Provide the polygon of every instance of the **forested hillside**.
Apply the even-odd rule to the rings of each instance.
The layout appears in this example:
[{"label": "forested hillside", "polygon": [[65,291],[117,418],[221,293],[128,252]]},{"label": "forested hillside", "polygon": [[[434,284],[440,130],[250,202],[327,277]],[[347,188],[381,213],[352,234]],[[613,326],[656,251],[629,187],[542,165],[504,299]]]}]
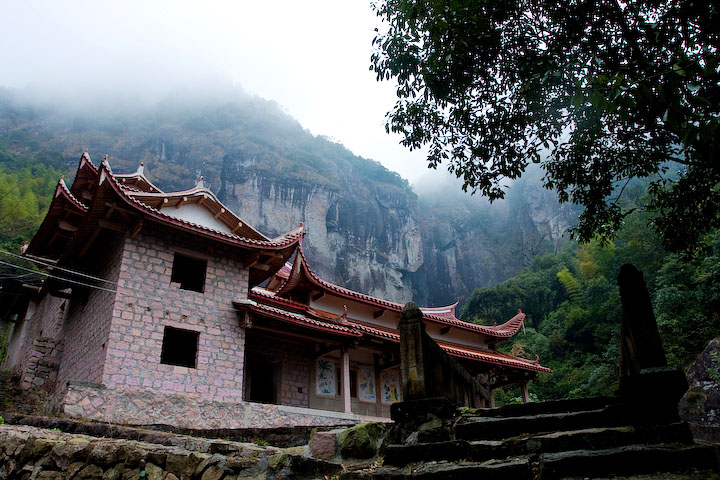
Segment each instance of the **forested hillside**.
[{"label": "forested hillside", "polygon": [[[543,364],[553,368],[553,374],[542,374],[530,391],[539,399],[562,398],[612,394],[618,386],[619,341],[621,308],[616,279],[620,265],[631,262],[644,273],[669,364],[681,368],[687,368],[710,339],[720,334],[720,234],[716,232],[705,238],[703,252],[692,258],[664,252],[656,235],[648,227],[650,219],[640,209],[626,219],[625,226],[614,241],[604,246],[595,241],[588,244],[568,243],[560,253],[540,255],[534,258],[530,266],[512,278],[491,288],[476,289],[463,309],[463,319],[484,324],[500,323],[514,313],[519,305],[527,313],[526,328],[502,348],[528,358],[539,356]],[[499,394],[499,402],[510,401],[519,394],[511,390]],[[642,189],[637,187],[636,206],[643,204]]]},{"label": "forested hillside", "polygon": [[32,237],[44,216],[59,178],[65,168],[63,160],[58,156],[53,157],[45,155],[35,156],[18,155],[9,152],[0,145],[0,249],[16,251],[22,242]]}]

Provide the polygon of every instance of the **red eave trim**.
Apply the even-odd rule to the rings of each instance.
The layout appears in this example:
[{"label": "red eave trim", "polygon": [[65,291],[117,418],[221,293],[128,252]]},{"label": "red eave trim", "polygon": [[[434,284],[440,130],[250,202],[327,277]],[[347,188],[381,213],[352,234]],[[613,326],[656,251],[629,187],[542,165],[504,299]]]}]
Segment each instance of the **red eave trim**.
[{"label": "red eave trim", "polygon": [[354,320],[349,321],[349,325],[367,334],[388,339],[396,343],[400,343],[400,337],[399,333],[390,330],[368,325]]},{"label": "red eave trim", "polygon": [[310,328],[316,330],[352,337],[361,337],[362,334],[342,325],[337,325],[313,319],[297,313],[288,312],[284,310],[261,304],[248,306],[250,310],[256,313]]},{"label": "red eave trim", "polygon": [[512,356],[503,354],[499,352],[483,351],[472,350],[464,347],[460,347],[442,343],[438,343],[443,350],[454,356],[462,358],[500,365],[514,367],[532,371],[541,372],[552,373],[551,369],[543,366],[538,363]]},{"label": "red eave trim", "polygon": [[272,292],[260,287],[253,287],[248,293],[248,297],[261,302],[268,301],[273,304],[286,306],[301,311],[307,311],[308,306],[302,303],[292,300],[277,296]]},{"label": "red eave trim", "polygon": [[[403,306],[401,304],[380,299],[344,288],[321,279],[308,265],[301,245],[297,251],[297,256],[288,277],[276,292],[277,296],[291,290],[304,278],[314,285],[323,290],[332,292],[341,297],[362,302],[373,306],[390,310],[396,312],[402,312]],[[455,318],[431,313],[435,310],[454,309],[457,303],[450,306],[433,308],[421,308],[425,320],[495,337],[510,338],[520,330],[526,314],[520,313],[507,322],[499,326],[486,326],[469,323]]]}]

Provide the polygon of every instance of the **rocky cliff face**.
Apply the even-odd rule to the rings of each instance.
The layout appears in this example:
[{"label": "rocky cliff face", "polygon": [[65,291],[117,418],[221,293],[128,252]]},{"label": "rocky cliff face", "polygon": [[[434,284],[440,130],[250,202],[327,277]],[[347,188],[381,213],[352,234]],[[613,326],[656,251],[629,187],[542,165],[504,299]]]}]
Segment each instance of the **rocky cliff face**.
[{"label": "rocky cliff face", "polygon": [[303,244],[312,266],[322,277],[353,289],[380,297],[401,301],[412,297],[405,273],[417,271],[423,264],[423,241],[418,221],[417,204],[403,189],[389,185],[364,182],[350,175],[338,179],[338,186],[312,184],[285,176],[282,172],[271,174],[244,163],[226,159],[222,177],[221,200],[246,221],[270,236],[278,235],[296,227],[301,221],[306,225],[308,232]]},{"label": "rocky cliff face", "polygon": [[489,207],[480,199],[448,195],[449,188],[432,198],[414,194],[404,180],[371,160],[356,157],[342,146],[311,135],[270,101],[243,97],[235,102],[190,105],[164,104],[141,113],[95,115],[29,107],[7,98],[0,98],[0,142],[5,148],[19,152],[63,156],[72,172],[81,152],[88,147],[96,161],[107,151],[115,172],[133,171],[142,160],[149,178],[166,191],[190,188],[201,174],[223,201],[254,227],[271,236],[286,232],[304,221],[308,231],[304,245],[313,268],[327,280],[362,292],[400,302],[411,300],[427,305],[441,305],[464,300],[474,288],[495,284],[515,274],[533,255],[555,248],[573,218],[573,211],[559,209],[552,193],[541,189],[535,177],[514,186],[508,199]]},{"label": "rocky cliff face", "polygon": [[535,179],[518,182],[506,202],[489,206],[479,199],[460,195],[433,201],[419,200],[401,188],[358,181],[351,173],[338,179],[339,187],[318,186],[287,177],[281,172],[270,174],[238,159],[226,159],[222,177],[222,201],[252,225],[273,236],[294,228],[302,221],[309,229],[304,245],[312,266],[323,278],[362,292],[400,302],[412,300],[424,305],[442,305],[464,300],[475,288],[496,284],[510,277],[527,264],[534,255],[552,250],[561,243],[574,217],[572,209],[560,209],[552,193],[542,189]]}]

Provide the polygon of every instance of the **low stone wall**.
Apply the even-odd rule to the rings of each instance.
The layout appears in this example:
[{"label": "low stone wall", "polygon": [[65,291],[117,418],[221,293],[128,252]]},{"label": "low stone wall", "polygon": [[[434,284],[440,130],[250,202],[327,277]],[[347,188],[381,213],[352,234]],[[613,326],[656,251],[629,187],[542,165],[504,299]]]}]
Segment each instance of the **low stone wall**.
[{"label": "low stone wall", "polygon": [[103,385],[80,382],[70,382],[60,405],[61,413],[69,417],[130,425],[170,425],[183,428],[204,429],[225,428],[271,428],[291,426],[330,426],[349,425],[371,421],[390,421],[389,419],[296,407],[246,402],[230,403],[211,402],[180,395],[166,395],[144,390],[117,389],[119,390],[106,389]]},{"label": "low stone wall", "polygon": [[59,359],[62,349],[62,345],[57,345],[54,339],[49,337],[38,337],[34,342],[30,350],[29,355],[21,375],[19,386],[22,390],[34,389],[49,392],[55,388],[58,373]]},{"label": "low stone wall", "polygon": [[75,435],[27,426],[0,425],[0,478],[27,478],[50,480],[95,479],[198,480],[246,479],[323,478],[338,473],[342,467],[305,457],[306,447],[282,449],[233,442],[187,438],[187,445],[164,445],[128,440],[95,438],[83,435]]}]

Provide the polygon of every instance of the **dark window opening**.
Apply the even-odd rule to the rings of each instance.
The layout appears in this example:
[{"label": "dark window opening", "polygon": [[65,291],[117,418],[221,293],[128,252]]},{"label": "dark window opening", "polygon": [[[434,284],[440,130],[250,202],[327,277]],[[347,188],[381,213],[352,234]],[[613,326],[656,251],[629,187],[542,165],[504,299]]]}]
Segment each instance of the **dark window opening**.
[{"label": "dark window opening", "polygon": [[357,371],[351,369],[350,374],[350,394],[351,398],[357,398]]},{"label": "dark window opening", "polygon": [[165,327],[164,331],[161,355],[161,363],[192,368],[196,368],[196,361],[199,336],[199,332],[169,327]]},{"label": "dark window opening", "polygon": [[277,403],[277,364],[269,362],[256,360],[249,360],[247,368],[247,375],[249,378],[249,384],[248,401],[263,403]]},{"label": "dark window opening", "polygon": [[207,260],[189,257],[175,252],[171,276],[171,282],[179,283],[181,289],[199,292],[203,292],[206,274],[207,264]]},{"label": "dark window opening", "polygon": [[[350,370],[350,394],[351,398],[357,398],[357,370]],[[342,372],[341,368],[336,368],[336,378],[337,390],[336,395],[341,396],[343,391],[342,386]]]}]

